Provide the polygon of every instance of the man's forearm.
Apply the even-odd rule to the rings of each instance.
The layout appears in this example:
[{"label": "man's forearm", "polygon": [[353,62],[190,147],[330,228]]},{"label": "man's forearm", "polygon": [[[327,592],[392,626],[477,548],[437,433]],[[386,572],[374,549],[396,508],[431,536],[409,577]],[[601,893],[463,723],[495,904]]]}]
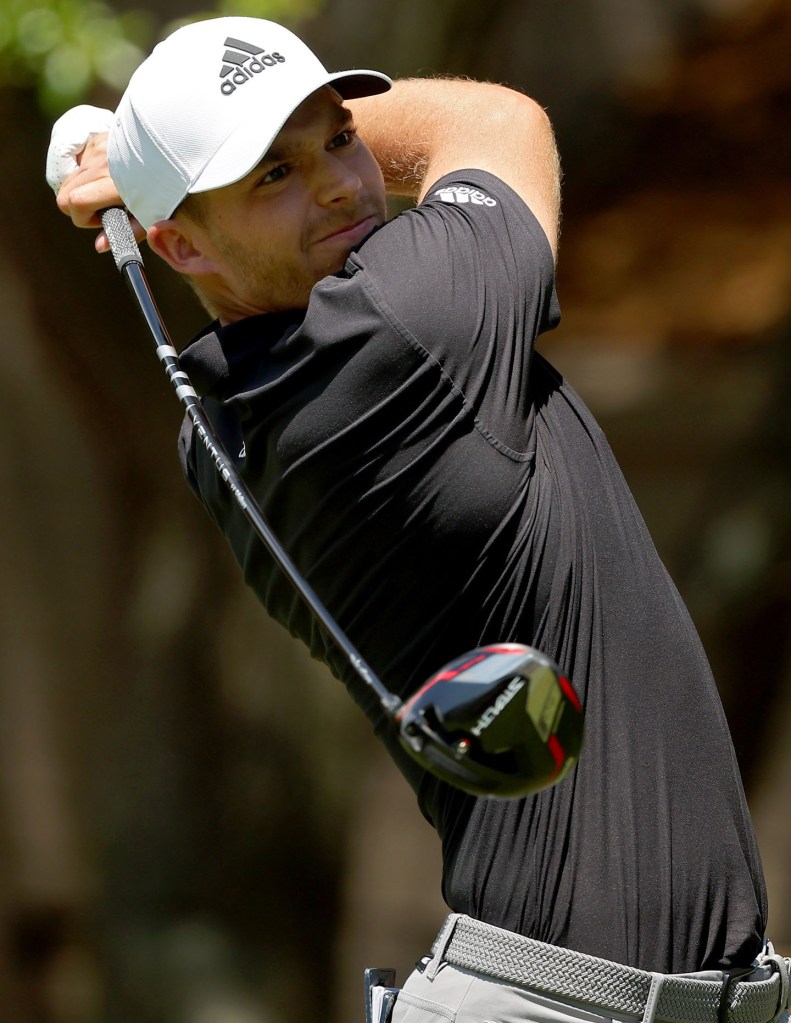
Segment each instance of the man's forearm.
[{"label": "man's forearm", "polygon": [[392,90],[383,95],[347,102],[353,113],[360,136],[370,148],[382,169],[389,194],[417,197],[423,184],[429,164],[431,154],[440,142],[444,127],[442,122],[443,112],[454,98],[456,90],[447,88],[456,84],[446,80],[405,79],[394,82]]},{"label": "man's forearm", "polygon": [[382,95],[349,102],[360,134],[382,167],[388,193],[419,198],[440,176],[462,168],[478,168],[497,174],[523,196],[538,217],[554,248],[559,214],[559,164],[551,125],[543,110],[532,99],[502,86],[459,79],[406,79],[395,82],[392,90]]}]

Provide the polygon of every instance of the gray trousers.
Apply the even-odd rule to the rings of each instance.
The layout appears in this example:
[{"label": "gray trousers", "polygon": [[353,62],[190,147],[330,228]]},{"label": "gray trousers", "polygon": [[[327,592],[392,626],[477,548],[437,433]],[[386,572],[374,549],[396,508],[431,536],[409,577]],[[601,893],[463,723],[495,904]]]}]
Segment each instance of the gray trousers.
[{"label": "gray trousers", "polygon": [[540,995],[521,987],[443,962],[431,980],[425,971],[416,970],[410,975],[398,996],[392,1016],[392,1023],[526,1023],[612,1023],[613,1017],[598,1014],[587,1009],[577,1008],[571,1003]]}]

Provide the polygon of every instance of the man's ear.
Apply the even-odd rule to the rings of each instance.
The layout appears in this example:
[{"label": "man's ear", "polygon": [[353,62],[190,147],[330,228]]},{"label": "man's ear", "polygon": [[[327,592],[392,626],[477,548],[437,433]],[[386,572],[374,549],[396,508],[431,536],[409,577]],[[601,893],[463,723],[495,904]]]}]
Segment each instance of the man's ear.
[{"label": "man's ear", "polygon": [[194,276],[203,276],[217,272],[217,266],[207,253],[208,246],[200,233],[192,229],[181,220],[167,219],[156,223],[149,228],[147,235],[147,241],[150,249],[155,252],[169,264],[178,273]]}]

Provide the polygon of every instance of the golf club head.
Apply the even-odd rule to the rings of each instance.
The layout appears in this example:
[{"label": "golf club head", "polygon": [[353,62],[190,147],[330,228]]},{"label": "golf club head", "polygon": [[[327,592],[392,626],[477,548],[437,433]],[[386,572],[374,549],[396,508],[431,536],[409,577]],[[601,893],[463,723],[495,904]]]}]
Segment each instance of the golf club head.
[{"label": "golf club head", "polygon": [[583,739],[583,709],[575,691],[551,660],[533,648],[519,644],[509,643],[480,647],[450,662],[404,703],[397,716],[402,744],[412,757],[433,774],[470,794],[508,798],[531,794],[558,782],[576,765]]}]

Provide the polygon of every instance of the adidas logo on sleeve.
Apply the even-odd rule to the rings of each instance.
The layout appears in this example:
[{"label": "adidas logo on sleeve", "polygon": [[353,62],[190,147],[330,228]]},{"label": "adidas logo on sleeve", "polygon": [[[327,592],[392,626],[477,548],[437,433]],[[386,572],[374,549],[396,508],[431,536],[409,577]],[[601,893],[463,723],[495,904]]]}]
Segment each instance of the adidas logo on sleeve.
[{"label": "adidas logo on sleeve", "polygon": [[483,205],[489,207],[496,207],[497,201],[479,190],[471,188],[467,186],[452,186],[435,191],[433,195],[444,202],[457,204],[470,203],[474,205]]}]

